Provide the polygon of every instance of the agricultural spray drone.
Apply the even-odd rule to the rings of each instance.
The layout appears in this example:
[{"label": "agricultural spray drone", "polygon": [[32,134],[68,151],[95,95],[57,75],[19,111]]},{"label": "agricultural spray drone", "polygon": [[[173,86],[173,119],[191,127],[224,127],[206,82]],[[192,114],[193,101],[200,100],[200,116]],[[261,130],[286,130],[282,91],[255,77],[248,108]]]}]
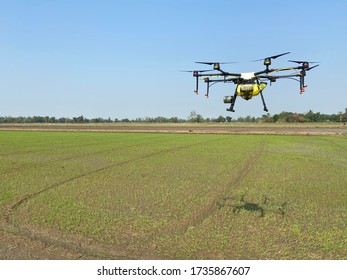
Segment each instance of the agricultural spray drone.
[{"label": "agricultural spray drone", "polygon": [[[267,57],[263,59],[253,61],[263,61],[266,69],[258,72],[240,73],[230,73],[221,69],[221,64],[229,64],[235,62],[197,62],[195,63],[209,65],[213,66],[213,70],[205,70],[183,71],[186,72],[192,72],[194,77],[196,78],[196,88],[194,91],[197,95],[198,93],[199,78],[201,77],[207,85],[207,92],[204,96],[209,97],[209,90],[212,85],[222,82],[225,83],[233,83],[237,85],[233,96],[224,96],[224,103],[230,104],[230,108],[226,109],[229,111],[234,112],[234,107],[237,96],[241,96],[243,99],[248,100],[257,95],[260,94],[264,108],[264,111],[268,112],[263,95],[263,91],[267,85],[266,81],[270,81],[270,84],[284,78],[296,80],[300,83],[300,94],[302,94],[307,86],[304,82],[306,72],[318,66],[316,65],[310,67],[310,63],[316,63],[318,62],[313,62],[293,60],[288,60],[301,66],[283,68],[269,69],[272,60],[284,55],[289,54],[289,52]],[[282,75],[273,75],[275,73],[284,71],[292,71],[292,74]],[[203,74],[205,72],[211,72],[214,71],[214,73]]]}]

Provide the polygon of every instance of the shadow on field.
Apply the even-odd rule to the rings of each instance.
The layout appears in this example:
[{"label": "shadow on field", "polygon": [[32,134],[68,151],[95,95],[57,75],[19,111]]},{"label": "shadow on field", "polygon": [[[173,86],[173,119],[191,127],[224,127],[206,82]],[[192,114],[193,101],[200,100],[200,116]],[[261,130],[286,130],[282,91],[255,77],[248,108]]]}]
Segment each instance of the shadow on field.
[{"label": "shadow on field", "polygon": [[267,203],[268,199],[267,197],[264,197],[264,201],[261,203],[256,203],[247,201],[244,199],[245,195],[242,195],[240,201],[235,203],[236,199],[232,197],[228,197],[222,198],[217,201],[217,204],[219,208],[220,209],[224,207],[230,207],[233,209],[233,213],[236,214],[241,212],[242,211],[255,212],[259,212],[260,217],[264,217],[265,215],[265,209],[260,205],[264,205]]}]

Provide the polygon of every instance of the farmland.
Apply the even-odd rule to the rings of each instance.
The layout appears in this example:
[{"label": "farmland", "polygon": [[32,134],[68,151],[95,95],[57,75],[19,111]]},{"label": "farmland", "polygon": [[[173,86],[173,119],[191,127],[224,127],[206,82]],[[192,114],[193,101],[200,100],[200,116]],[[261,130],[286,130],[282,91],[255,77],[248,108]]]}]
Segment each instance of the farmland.
[{"label": "farmland", "polygon": [[347,139],[345,135],[334,136],[316,135],[311,136],[295,135],[265,135],[178,133],[128,133],[45,131],[0,131],[0,208],[2,214],[0,220],[0,259],[38,259],[42,258],[65,259],[266,259],[344,259],[347,255]]}]

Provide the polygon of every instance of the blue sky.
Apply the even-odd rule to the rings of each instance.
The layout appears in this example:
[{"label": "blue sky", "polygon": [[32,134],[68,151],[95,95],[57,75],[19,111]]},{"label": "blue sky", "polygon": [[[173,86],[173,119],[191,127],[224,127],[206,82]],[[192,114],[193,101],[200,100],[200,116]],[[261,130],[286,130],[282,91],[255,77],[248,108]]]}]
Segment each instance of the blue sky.
[{"label": "blue sky", "polygon": [[[99,117],[124,118],[175,116],[186,118],[193,109],[205,117],[229,116],[222,96],[234,94],[234,84],[217,84],[211,88],[209,100],[204,97],[205,84],[201,81],[199,97],[194,94],[195,81],[190,73],[178,72],[182,70],[207,69],[194,63],[196,61],[235,61],[239,63],[224,66],[227,72],[251,72],[263,70],[262,62],[255,63],[249,61],[289,51],[289,55],[273,60],[273,67],[289,66],[288,59],[299,60],[320,61],[320,66],[309,72],[305,82],[309,85],[304,95],[299,95],[299,84],[292,80],[281,80],[266,88],[264,94],[270,114],[286,111],[298,112],[317,111],[324,113],[336,113],[347,108],[347,94],[345,85],[347,58],[347,38],[345,30],[347,26],[347,1],[262,1],[222,1],[188,0],[160,1],[156,0],[136,1],[79,0],[36,1],[0,0],[0,116],[23,116],[44,115],[60,117],[72,117],[82,115],[89,118]],[[234,118],[247,115],[260,116],[264,114],[260,96],[247,101],[238,98],[235,108]]]}]

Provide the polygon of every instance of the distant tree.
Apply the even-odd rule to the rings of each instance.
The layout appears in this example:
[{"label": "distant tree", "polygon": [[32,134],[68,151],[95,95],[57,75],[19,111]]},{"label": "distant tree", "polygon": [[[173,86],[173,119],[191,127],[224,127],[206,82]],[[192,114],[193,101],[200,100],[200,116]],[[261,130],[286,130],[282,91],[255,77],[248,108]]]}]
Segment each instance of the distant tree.
[{"label": "distant tree", "polygon": [[191,112],[187,119],[181,119],[177,117],[173,117],[169,118],[160,116],[154,118],[150,117],[131,119],[126,118],[121,120],[117,118],[113,120],[110,118],[105,119],[101,118],[94,118],[89,120],[82,115],[77,117],[70,118],[66,117],[60,117],[60,118],[45,116],[36,116],[22,117],[24,116],[14,117],[8,116],[0,117],[0,123],[74,123],[101,123],[124,122],[126,123],[131,122],[138,122],[151,123],[155,122],[160,123],[175,123],[196,122],[200,123],[203,122],[250,122],[304,122],[347,122],[347,108],[345,108],[345,112],[339,112],[336,114],[325,114],[318,112],[314,112],[310,110],[306,113],[281,112],[272,116],[269,113],[258,118],[253,117],[249,115],[245,117],[240,117],[237,119],[233,120],[231,116],[224,117],[220,116],[217,118],[208,118],[204,119],[202,115],[198,114],[194,111]]},{"label": "distant tree", "polygon": [[293,114],[291,119],[293,123],[294,122],[305,122],[305,119],[302,115],[298,114]]},{"label": "distant tree", "polygon": [[249,115],[247,115],[244,121],[247,122],[252,122],[252,117]]},{"label": "distant tree", "polygon": [[188,118],[189,123],[190,122],[195,122],[200,123],[204,121],[204,117],[203,119],[202,115],[199,114],[198,115],[194,109],[193,112],[192,110]]},{"label": "distant tree", "polygon": [[268,113],[265,115],[266,114],[262,115],[262,117],[260,119],[261,122],[270,123],[274,122],[273,121],[273,119],[269,113]]},{"label": "distant tree", "polygon": [[177,117],[171,117],[169,120],[169,122],[174,123],[178,123],[179,122]]},{"label": "distant tree", "polygon": [[231,122],[232,121],[232,117],[228,116],[225,118],[227,122]]},{"label": "distant tree", "polygon": [[219,117],[214,120],[217,122],[222,123],[226,121],[226,118],[225,117],[220,115]]},{"label": "distant tree", "polygon": [[82,114],[81,116],[75,117],[73,119],[74,123],[83,123],[84,122],[84,118]]},{"label": "distant tree", "polygon": [[168,121],[168,119],[162,116],[159,116],[155,118],[154,121],[154,122],[159,123],[167,123]]},{"label": "distant tree", "polygon": [[346,112],[340,115],[340,122],[346,123],[347,121],[347,110],[346,108]]},{"label": "distant tree", "polygon": [[304,115],[307,120],[311,122],[317,122],[321,121],[321,117],[320,112],[315,113],[311,110],[308,111],[310,112],[308,112]]},{"label": "distant tree", "polygon": [[279,114],[274,114],[276,115],[273,115],[272,119],[273,117],[273,120],[274,123],[278,122],[279,118]]}]

